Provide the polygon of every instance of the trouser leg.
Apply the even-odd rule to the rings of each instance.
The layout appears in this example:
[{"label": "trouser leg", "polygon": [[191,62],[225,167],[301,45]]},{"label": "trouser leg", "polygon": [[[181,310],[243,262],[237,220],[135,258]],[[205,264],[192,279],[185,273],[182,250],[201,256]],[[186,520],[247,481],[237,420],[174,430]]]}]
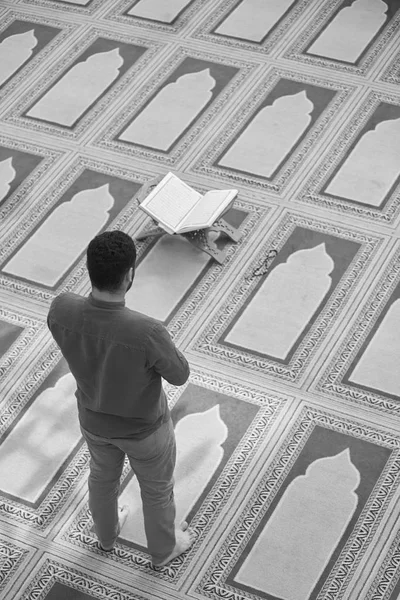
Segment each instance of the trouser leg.
[{"label": "trouser leg", "polygon": [[154,564],[160,563],[171,554],[175,546],[175,517],[176,513],[173,489],[174,485],[173,475],[176,459],[176,451],[175,438],[172,421],[170,420],[165,423],[155,432],[143,440],[135,441],[126,452],[129,458],[132,468],[136,475],[140,486],[143,508],[144,524],[149,552]]},{"label": "trouser leg", "polygon": [[123,451],[109,441],[94,435],[82,429],[82,432],[88,446],[91,458],[90,463],[90,472],[88,480],[89,496],[89,506],[92,516],[96,533],[100,543],[105,548],[111,548],[119,534],[118,505],[118,497],[121,477],[125,455]]}]

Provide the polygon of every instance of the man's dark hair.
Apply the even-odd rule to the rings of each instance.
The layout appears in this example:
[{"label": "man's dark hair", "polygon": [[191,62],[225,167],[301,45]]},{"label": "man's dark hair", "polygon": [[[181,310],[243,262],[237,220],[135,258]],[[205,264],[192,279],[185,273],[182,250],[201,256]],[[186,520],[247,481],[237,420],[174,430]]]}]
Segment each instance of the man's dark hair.
[{"label": "man's dark hair", "polygon": [[116,230],[114,231],[106,231],[93,238],[89,244],[87,251],[87,266],[92,286],[101,291],[115,292],[119,290],[123,281],[124,277],[131,267],[135,268],[136,254],[136,250],[134,242],[130,236],[121,231]]}]

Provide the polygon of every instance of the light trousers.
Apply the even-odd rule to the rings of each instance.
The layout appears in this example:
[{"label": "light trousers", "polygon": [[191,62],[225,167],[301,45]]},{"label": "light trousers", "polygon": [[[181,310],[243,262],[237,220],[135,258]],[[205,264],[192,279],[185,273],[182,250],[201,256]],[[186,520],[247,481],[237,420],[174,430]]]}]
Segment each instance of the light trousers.
[{"label": "light trousers", "polygon": [[140,487],[143,508],[144,524],[147,541],[148,551],[155,565],[164,561],[173,551],[175,544],[175,506],[173,489],[174,483],[173,475],[176,459],[175,436],[171,418],[154,432],[142,440],[105,438],[93,434],[81,428],[91,456],[88,482],[89,492],[89,506],[92,516],[96,533],[102,547],[107,549],[112,547],[119,535],[118,504],[121,477],[125,456],[127,455],[132,469],[136,476]]}]

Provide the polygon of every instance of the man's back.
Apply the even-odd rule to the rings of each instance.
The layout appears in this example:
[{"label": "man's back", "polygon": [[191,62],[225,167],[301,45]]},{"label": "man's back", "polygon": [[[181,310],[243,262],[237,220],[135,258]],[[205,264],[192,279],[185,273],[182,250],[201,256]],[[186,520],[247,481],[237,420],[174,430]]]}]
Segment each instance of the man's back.
[{"label": "man's back", "polygon": [[80,420],[83,427],[93,433],[110,437],[142,437],[152,432],[168,418],[169,414],[166,399],[162,390],[161,376],[174,385],[182,385],[189,377],[189,367],[185,358],[176,348],[164,326],[154,319],[126,308],[123,302],[106,302],[95,299],[91,294],[88,298],[66,292],[53,300],[48,317],[48,324],[54,338],[61,350],[77,383],[77,395]]}]

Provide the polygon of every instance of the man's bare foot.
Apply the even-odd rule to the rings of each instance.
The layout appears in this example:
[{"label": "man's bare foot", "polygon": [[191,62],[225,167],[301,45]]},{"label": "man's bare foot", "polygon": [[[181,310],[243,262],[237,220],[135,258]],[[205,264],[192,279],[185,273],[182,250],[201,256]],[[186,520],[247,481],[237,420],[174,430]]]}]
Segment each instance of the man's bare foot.
[{"label": "man's bare foot", "polygon": [[[119,535],[126,521],[129,514],[129,506],[127,505],[123,505],[123,506],[118,508],[119,528]],[[114,543],[112,546],[108,548],[101,545],[100,546],[102,550],[107,552],[111,551],[114,547]]]},{"label": "man's bare foot", "polygon": [[174,549],[167,559],[162,562],[157,564],[153,563],[154,566],[159,567],[164,566],[173,559],[187,551],[192,545],[196,539],[196,535],[194,531],[188,527],[188,523],[184,521],[181,523],[180,527],[175,530],[176,543]]}]

